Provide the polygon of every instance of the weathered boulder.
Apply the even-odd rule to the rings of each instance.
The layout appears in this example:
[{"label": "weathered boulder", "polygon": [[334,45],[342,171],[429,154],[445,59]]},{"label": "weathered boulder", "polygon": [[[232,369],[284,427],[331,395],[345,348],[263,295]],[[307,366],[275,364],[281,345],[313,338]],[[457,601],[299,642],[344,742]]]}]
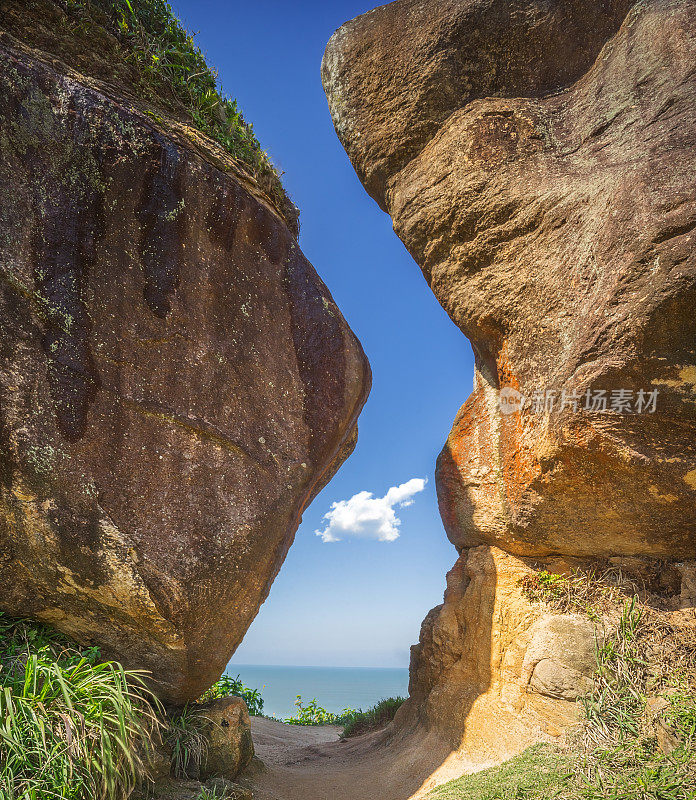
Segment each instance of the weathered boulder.
[{"label": "weathered boulder", "polygon": [[[465,752],[468,762],[484,764],[502,760],[540,739],[553,739],[578,718],[578,706],[574,701],[595,669],[593,625],[573,615],[559,615],[526,597],[522,581],[536,571],[534,563],[485,545],[466,550],[448,574],[444,603],[431,611],[422,624],[420,642],[412,648],[409,692],[400,723],[407,728],[417,723],[445,738],[452,748]],[[556,667],[547,678],[544,674],[544,658]]]},{"label": "weathered boulder", "polygon": [[202,722],[201,729],[206,739],[206,752],[201,765],[200,779],[216,778],[230,779],[235,777],[250,764],[254,756],[250,717],[243,699],[235,696],[228,696],[207,703],[196,708],[196,713]]},{"label": "weathered boulder", "polygon": [[[263,602],[290,546],[304,508],[354,447],[357,417],[370,388],[369,364],[329,292],[297,246],[295,223],[225,151],[183,121],[153,110],[115,70],[112,84],[75,72],[54,54],[33,48],[6,32],[0,36],[0,610],[50,621],[78,641],[98,644],[106,655],[152,672],[165,699],[179,703],[198,697],[219,675]],[[0,21],[51,46],[79,30],[55,3],[39,0],[30,4],[4,2]]]},{"label": "weathered boulder", "polygon": [[449,537],[459,549],[489,542],[520,555],[651,555],[676,559],[696,556],[696,316],[696,194],[693,183],[696,166],[696,6],[689,0],[547,2],[543,0],[399,0],[345,24],[330,40],[323,63],[324,83],[338,134],[370,194],[391,214],[395,227],[450,317],[471,340],[476,360],[475,390],[459,414],[438,463],[437,483],[442,515]]},{"label": "weathered boulder", "polygon": [[410,697],[396,720],[396,732],[413,725],[446,738],[453,755],[429,778],[436,783],[457,758],[462,771],[497,761],[542,738],[558,736],[577,715],[576,698],[590,687],[595,635],[592,623],[545,611],[525,597],[520,581],[536,570],[614,567],[650,577],[671,606],[693,606],[696,547],[696,210],[696,5],[690,0],[432,0],[398,0],[344,24],[329,41],[322,66],[323,82],[336,130],[367,191],[392,218],[394,227],[452,320],[471,341],[475,358],[474,392],[460,410],[437,464],[436,480],[443,525],[461,556],[449,575],[444,604],[429,613],[411,655]]},{"label": "weathered boulder", "polygon": [[529,629],[530,643],[526,651],[522,668],[522,674],[531,689],[541,695],[558,699],[575,700],[589,692],[593,685],[592,677],[597,670],[596,649],[601,642],[603,633],[591,619],[579,614],[550,614],[539,620]]}]

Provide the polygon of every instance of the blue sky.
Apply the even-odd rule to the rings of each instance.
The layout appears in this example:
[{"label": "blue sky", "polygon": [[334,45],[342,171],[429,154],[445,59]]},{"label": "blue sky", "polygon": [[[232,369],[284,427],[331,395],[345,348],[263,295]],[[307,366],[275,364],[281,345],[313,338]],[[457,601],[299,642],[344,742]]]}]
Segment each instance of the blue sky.
[{"label": "blue sky", "polygon": [[[176,0],[171,4],[219,74],[224,91],[235,98],[276,165],[285,172],[284,184],[301,211],[301,244],[362,343],[373,369],[373,391],[359,422],[360,438],[357,450],[306,512],[295,542],[267,600],[231,663],[337,666],[408,666],[408,647],[417,641],[420,624],[427,611],[442,600],[446,574],[457,554],[447,540],[438,514],[433,475],[435,460],[457,411],[472,389],[473,361],[470,346],[436,301],[419,270],[391,229],[391,222],[363,190],[333,130],[320,80],[320,63],[326,43],[337,26],[376,5],[348,0],[257,0],[253,3],[230,0]],[[377,498],[414,478],[428,478],[423,491],[412,494],[412,505],[395,508],[398,537],[387,540],[333,534],[341,525],[335,522],[326,542],[314,530],[325,530],[330,521],[321,519],[334,502],[347,501],[358,492],[371,492]]]}]

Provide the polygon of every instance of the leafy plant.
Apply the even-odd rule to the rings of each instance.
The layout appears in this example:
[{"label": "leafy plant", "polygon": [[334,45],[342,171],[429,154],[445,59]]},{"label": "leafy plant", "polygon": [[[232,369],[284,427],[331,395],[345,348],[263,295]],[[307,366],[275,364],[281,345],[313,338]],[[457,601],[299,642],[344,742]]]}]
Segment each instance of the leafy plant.
[{"label": "leafy plant", "polygon": [[366,711],[360,710],[349,712],[345,721],[342,737],[348,738],[381,729],[394,719],[397,711],[406,700],[402,696],[384,699]]},{"label": "leafy plant", "polygon": [[235,679],[228,675],[224,675],[202,695],[198,702],[203,703],[215,699],[232,695],[243,697],[251,716],[256,716],[262,715],[264,702],[262,698],[261,693],[258,689],[251,689],[242,682],[238,674]]},{"label": "leafy plant", "polygon": [[308,726],[315,725],[326,725],[330,724],[339,725],[346,723],[353,712],[351,709],[346,709],[340,714],[333,713],[320,706],[315,698],[310,701],[305,705],[302,700],[301,695],[297,695],[295,703],[297,710],[296,715],[282,720],[286,723],[291,724]]},{"label": "leafy plant", "polygon": [[135,786],[145,777],[151,739],[158,731],[159,723],[155,715],[157,703],[145,686],[142,673],[124,670],[117,662],[100,662],[98,648],[80,649],[66,638],[45,626],[31,621],[9,619],[0,612],[0,799],[5,800],[42,800],[46,798],[119,800],[128,797]]}]

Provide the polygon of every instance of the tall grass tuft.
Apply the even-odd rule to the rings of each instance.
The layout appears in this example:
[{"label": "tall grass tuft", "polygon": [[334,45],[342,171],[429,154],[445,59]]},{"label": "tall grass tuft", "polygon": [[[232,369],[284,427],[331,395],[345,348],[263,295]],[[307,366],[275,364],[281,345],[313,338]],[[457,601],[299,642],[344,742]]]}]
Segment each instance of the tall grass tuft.
[{"label": "tall grass tuft", "polygon": [[0,800],[93,800],[120,800],[129,796],[133,789],[145,776],[151,741],[159,726],[155,713],[156,702],[145,686],[142,673],[124,670],[117,662],[100,662],[97,648],[79,649],[67,639],[42,625],[24,620],[12,620],[0,613]]},{"label": "tall grass tuft", "polygon": [[405,701],[404,697],[390,697],[382,700],[366,711],[359,710],[350,713],[344,723],[342,738],[349,738],[384,728],[393,720],[398,710]]}]

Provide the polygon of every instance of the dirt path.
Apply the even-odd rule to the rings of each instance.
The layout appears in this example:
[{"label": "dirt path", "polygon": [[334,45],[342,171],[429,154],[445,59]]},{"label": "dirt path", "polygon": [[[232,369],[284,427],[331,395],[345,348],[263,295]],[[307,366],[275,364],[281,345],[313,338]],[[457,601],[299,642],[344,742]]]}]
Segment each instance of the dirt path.
[{"label": "dirt path", "polygon": [[255,800],[407,800],[422,796],[418,791],[447,756],[438,746],[436,754],[421,737],[417,742],[404,740],[387,744],[383,733],[371,734],[344,742],[338,740],[339,728],[334,726],[318,727],[292,726],[256,717],[252,721],[252,730],[257,758],[263,762],[264,767],[252,767],[243,778],[243,782],[253,789]]}]

